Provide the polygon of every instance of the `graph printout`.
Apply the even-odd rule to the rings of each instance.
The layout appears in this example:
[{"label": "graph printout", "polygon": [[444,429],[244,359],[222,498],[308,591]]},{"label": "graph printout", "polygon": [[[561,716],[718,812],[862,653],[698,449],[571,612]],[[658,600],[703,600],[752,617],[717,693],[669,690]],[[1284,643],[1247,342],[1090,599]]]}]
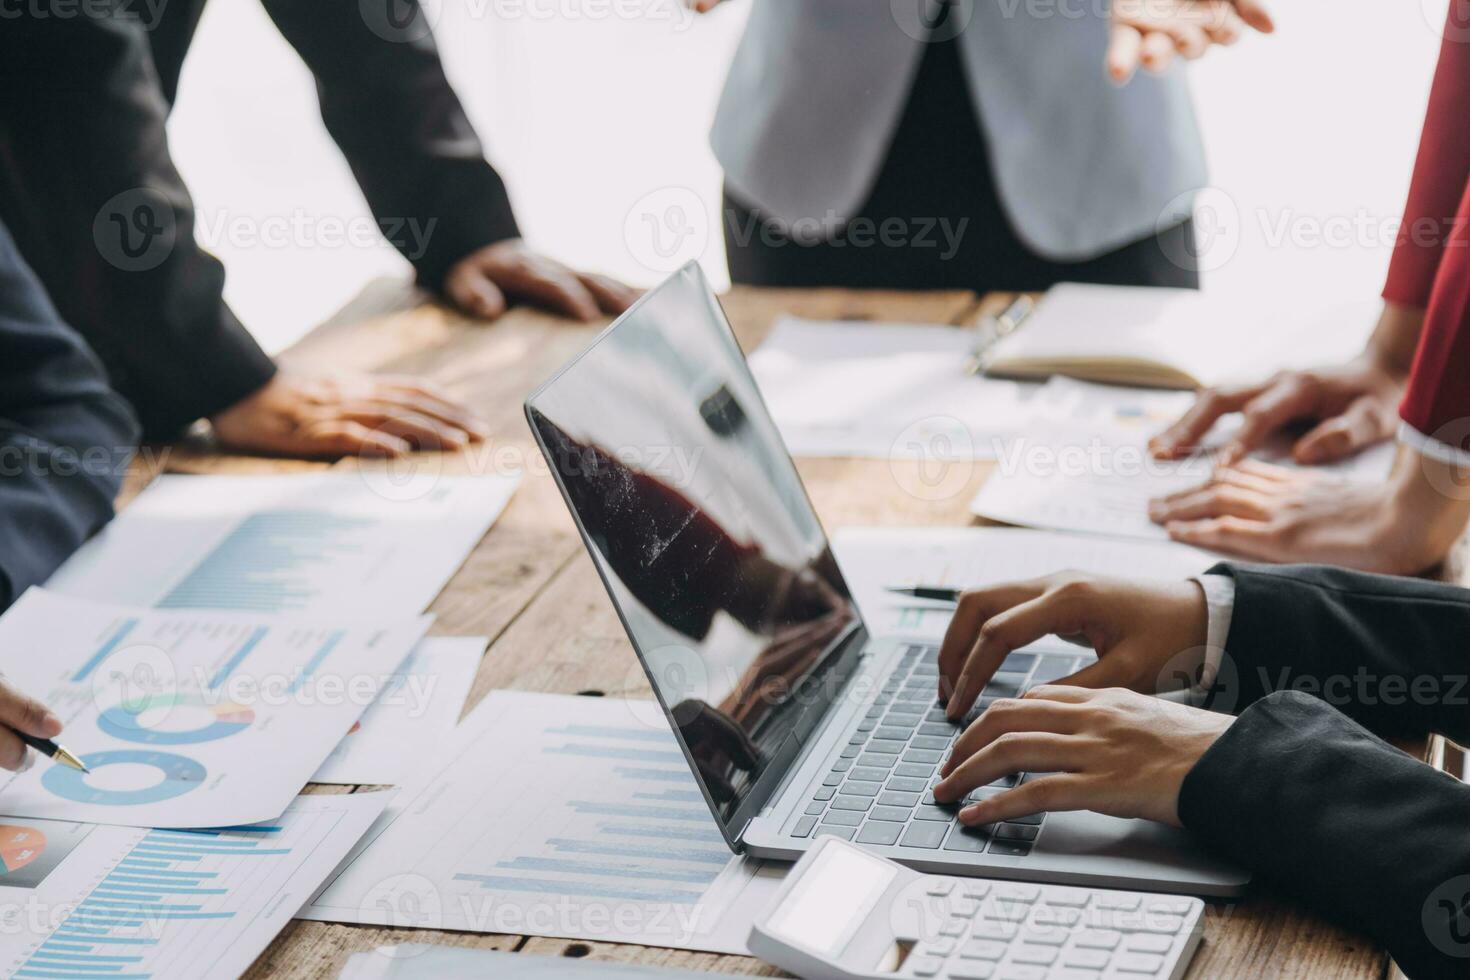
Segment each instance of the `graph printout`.
[{"label": "graph printout", "polygon": [[81,598],[173,609],[215,609],[310,616],[408,616],[424,611],[504,509],[519,483],[519,476],[445,476],[423,472],[396,480],[391,472],[364,472],[266,476],[162,476],[68,562],[47,583],[48,589]]},{"label": "graph printout", "polygon": [[356,621],[332,623],[236,613],[146,609],[91,602],[32,589],[0,619],[0,666],[8,682],[45,702],[65,723],[61,741],[90,767],[89,775],[41,758],[29,772],[5,775],[0,785],[0,808],[16,815],[134,826],[189,828],[255,823],[280,814],[387,684],[428,628],[427,616],[377,626]]},{"label": "graph printout", "polygon": [[779,870],[731,854],[659,709],[651,702],[495,691],[460,725],[456,737],[416,784],[404,788],[359,850],[300,916],[319,920],[603,940],[743,954],[751,923],[779,885]]},{"label": "graph printout", "polygon": [[376,819],[390,794],[299,796],[278,818],[263,824],[216,830],[155,830],[0,817],[0,850],[6,865],[0,876],[0,976],[22,980],[96,980],[208,980],[237,977],[245,970]]}]

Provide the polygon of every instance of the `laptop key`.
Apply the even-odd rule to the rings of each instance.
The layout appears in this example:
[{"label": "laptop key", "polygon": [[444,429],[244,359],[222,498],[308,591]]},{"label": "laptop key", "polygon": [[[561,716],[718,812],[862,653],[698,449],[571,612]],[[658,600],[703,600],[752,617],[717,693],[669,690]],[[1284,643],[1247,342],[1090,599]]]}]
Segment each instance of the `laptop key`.
[{"label": "laptop key", "polygon": [[863,754],[857,760],[858,765],[865,768],[871,768],[887,770],[892,768],[898,761],[899,757],[895,755],[886,755],[870,751]]},{"label": "laptop key", "polygon": [[944,849],[950,851],[972,853],[983,853],[990,839],[982,828],[973,828],[956,825],[944,844]]},{"label": "laptop key", "polygon": [[915,749],[926,750],[943,750],[949,747],[951,739],[948,735],[942,736],[936,736],[916,735],[909,744]]},{"label": "laptop key", "polygon": [[845,840],[851,841],[855,834],[856,828],[844,826],[832,825],[824,823],[818,826],[814,835],[814,839],[826,835],[831,835],[840,837]]},{"label": "laptop key", "polygon": [[906,808],[878,805],[869,812],[870,819],[898,823],[905,823],[912,817],[912,811]]},{"label": "laptop key", "polygon": [[943,840],[948,829],[947,825],[935,823],[917,822],[908,826],[901,841],[901,846],[913,848],[937,849]]},{"label": "laptop key", "polygon": [[835,762],[832,772],[840,772],[844,773],[851,769],[854,761],[850,759],[840,759]]},{"label": "laptop key", "polygon": [[856,796],[838,795],[832,801],[831,810],[866,811],[872,806],[873,800]]},{"label": "laptop key", "polygon": [[861,812],[833,809],[823,819],[823,824],[827,824],[856,827],[861,825],[864,816]]},{"label": "laptop key", "polygon": [[856,759],[861,753],[861,747],[857,746],[849,745],[844,747],[840,757],[843,759]]},{"label": "laptop key", "polygon": [[914,812],[914,819],[937,822],[949,822],[954,820],[958,808],[947,808],[929,805],[920,805]]},{"label": "laptop key", "polygon": [[1002,823],[998,828],[995,835],[998,839],[1027,842],[1034,841],[1038,835],[1039,830],[1037,826]]},{"label": "laptop key", "polygon": [[958,726],[943,722],[926,722],[918,726],[918,734],[924,736],[939,736],[947,738],[954,736],[958,731]]},{"label": "laptop key", "polygon": [[831,787],[824,787],[817,790],[812,797],[813,801],[827,801],[832,799],[835,794],[835,789]]},{"label": "laptop key", "polygon": [[833,771],[824,776],[823,783],[824,786],[839,786],[844,780],[844,776],[842,773]]},{"label": "laptop key", "polygon": [[876,797],[883,789],[883,784],[853,779],[848,779],[842,787],[842,793],[868,797]]},{"label": "laptop key", "polygon": [[1006,822],[1013,824],[1034,825],[1041,825],[1046,814],[1042,813],[1032,814],[1008,818]]},{"label": "laptop key", "polygon": [[996,840],[989,845],[988,853],[1004,856],[1022,857],[1030,854],[1032,844],[1012,841]]},{"label": "laptop key", "polygon": [[826,808],[824,803],[820,802],[811,802],[806,808],[805,813],[808,815],[820,815]]},{"label": "laptop key", "polygon": [[892,790],[906,792],[923,792],[927,789],[928,783],[927,779],[904,777],[895,775],[887,781],[886,788]]},{"label": "laptop key", "polygon": [[914,807],[920,802],[920,794],[914,793],[885,791],[879,795],[878,800],[881,805],[904,807]]},{"label": "laptop key", "polygon": [[933,776],[935,769],[934,765],[910,763],[905,762],[894,766],[893,775],[927,780]]},{"label": "laptop key", "polygon": [[944,756],[942,751],[912,748],[902,755],[902,761],[907,762],[929,764],[938,764]]},{"label": "laptop key", "polygon": [[852,769],[849,774],[850,779],[878,782],[883,782],[888,778],[889,774],[887,767],[880,768],[859,766]]},{"label": "laptop key", "polygon": [[815,816],[804,816],[798,820],[792,831],[792,837],[803,838],[808,837],[816,823]]},{"label": "laptop key", "polygon": [[855,840],[860,843],[890,846],[896,843],[903,828],[901,824],[888,822],[869,822],[863,827]]}]

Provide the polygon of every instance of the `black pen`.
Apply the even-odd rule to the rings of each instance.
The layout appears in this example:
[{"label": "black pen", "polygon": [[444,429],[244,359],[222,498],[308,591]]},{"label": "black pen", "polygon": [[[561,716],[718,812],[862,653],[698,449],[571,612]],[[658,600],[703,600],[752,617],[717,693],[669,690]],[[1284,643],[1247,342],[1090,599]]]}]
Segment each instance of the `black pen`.
[{"label": "black pen", "polygon": [[948,602],[958,602],[962,590],[944,587],[915,585],[906,587],[892,586],[887,587],[886,591],[897,594],[907,595],[917,598]]},{"label": "black pen", "polygon": [[22,742],[58,763],[89,774],[91,770],[75,755],[64,747],[49,739],[16,732]]}]

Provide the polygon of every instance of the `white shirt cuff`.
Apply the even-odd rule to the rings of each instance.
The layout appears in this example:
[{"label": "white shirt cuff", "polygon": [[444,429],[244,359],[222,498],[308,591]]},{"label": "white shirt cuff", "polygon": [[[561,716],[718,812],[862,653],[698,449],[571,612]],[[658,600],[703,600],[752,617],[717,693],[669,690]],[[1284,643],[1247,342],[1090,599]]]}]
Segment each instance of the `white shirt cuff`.
[{"label": "white shirt cuff", "polygon": [[1470,453],[1460,448],[1438,440],[1424,434],[1405,422],[1401,422],[1397,434],[1398,441],[1424,456],[1448,465],[1464,467],[1470,467]]},{"label": "white shirt cuff", "polygon": [[1193,578],[1203,591],[1207,609],[1207,628],[1205,658],[1200,671],[1199,693],[1207,692],[1213,685],[1218,675],[1230,629],[1235,598],[1235,583],[1233,577],[1221,574],[1205,574]]}]

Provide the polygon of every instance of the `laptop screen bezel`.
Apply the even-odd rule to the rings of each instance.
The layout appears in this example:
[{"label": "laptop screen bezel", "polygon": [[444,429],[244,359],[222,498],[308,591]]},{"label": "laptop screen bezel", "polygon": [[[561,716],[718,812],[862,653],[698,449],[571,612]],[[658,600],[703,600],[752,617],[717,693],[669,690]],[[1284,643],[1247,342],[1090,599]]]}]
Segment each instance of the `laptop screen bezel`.
[{"label": "laptop screen bezel", "polygon": [[[579,534],[693,776],[729,847],[737,853],[744,851],[743,834],[750,821],[762,811],[804,756],[803,750],[857,670],[863,653],[869,644],[869,633],[857,605],[853,604],[854,626],[828,646],[821,660],[831,657],[830,682],[813,686],[815,693],[831,695],[808,706],[785,742],[779,747],[735,811],[727,818],[721,816],[721,807],[701,774],[696,759],[656,681],[647,653],[642,649],[610,578],[613,573],[602,560],[546,443],[536,422],[537,402],[567,377],[574,369],[663,290],[683,278],[692,277],[696,286],[705,294],[740,358],[741,367],[749,374],[748,364],[724,309],[696,261],[689,263],[652,289],[593,339],[583,350],[527,396],[523,406],[527,424],[570,513]],[[805,504],[826,548],[831,549],[830,541],[783,439],[779,447],[791,466]],[[771,416],[752,374],[757,403],[751,410]]]}]

